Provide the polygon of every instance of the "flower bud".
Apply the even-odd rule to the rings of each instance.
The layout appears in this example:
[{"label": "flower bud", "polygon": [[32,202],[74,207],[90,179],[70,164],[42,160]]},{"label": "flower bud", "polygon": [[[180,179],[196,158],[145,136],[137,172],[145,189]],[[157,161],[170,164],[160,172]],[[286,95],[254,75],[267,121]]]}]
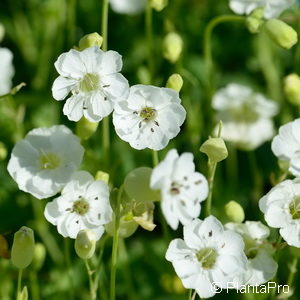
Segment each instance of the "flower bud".
[{"label": "flower bud", "polygon": [[246,22],[248,28],[251,33],[255,33],[259,32],[260,26],[265,22],[263,21],[264,9],[262,8],[257,8],[247,17]]},{"label": "flower bud", "polygon": [[276,19],[269,19],[265,24],[265,28],[268,35],[275,43],[284,48],[289,49],[294,45],[296,44],[298,40],[297,33],[292,27],[280,20]]},{"label": "flower bud", "polygon": [[7,149],[4,143],[0,142],[0,162],[1,160],[5,160],[5,159],[7,156]]},{"label": "flower bud", "polygon": [[293,73],[285,77],[284,82],[284,91],[286,96],[290,103],[294,104],[295,105],[300,105],[300,78],[297,74]]},{"label": "flower bud", "polygon": [[88,34],[81,38],[79,42],[79,50],[81,51],[85,49],[93,46],[97,46],[100,48],[103,42],[103,39],[101,35],[100,36],[97,32],[93,32],[95,33]]},{"label": "flower bud", "polygon": [[95,176],[95,180],[101,180],[105,182],[107,185],[109,182],[109,174],[105,172],[101,171],[97,171],[96,175]]},{"label": "flower bud", "polygon": [[225,206],[225,213],[231,222],[240,223],[241,223],[244,221],[245,217],[244,211],[241,205],[238,203],[234,201],[229,201]]},{"label": "flower bud", "polygon": [[21,292],[21,293],[18,294],[17,299],[18,300],[27,300],[28,298],[28,293],[27,286],[24,286],[24,287]]},{"label": "flower bud", "polygon": [[167,88],[170,88],[178,92],[180,92],[181,89],[183,85],[183,80],[181,76],[179,74],[175,73],[176,74],[172,74],[168,79],[166,85]]},{"label": "flower bud", "polygon": [[17,268],[22,269],[26,268],[32,261],[34,254],[34,234],[33,230],[25,226],[24,226],[20,228],[20,230],[15,233],[12,247],[11,256],[12,262]]},{"label": "flower bud", "polygon": [[91,122],[85,118],[82,118],[77,122],[76,127],[76,133],[82,140],[86,140],[90,138],[96,131],[99,123]]},{"label": "flower bud", "polygon": [[35,270],[40,270],[42,267],[44,263],[46,255],[46,249],[44,245],[40,243],[36,243],[35,246],[34,251],[34,255],[33,259],[32,266]]},{"label": "flower bud", "polygon": [[181,36],[175,32],[169,32],[165,37],[163,41],[163,56],[172,63],[175,63],[179,58],[182,52],[183,46],[183,42]]},{"label": "flower bud", "polygon": [[96,246],[96,239],[95,235],[93,231],[88,229],[84,229],[86,230],[80,230],[75,240],[75,250],[78,256],[83,259],[87,259],[91,258],[94,254]]},{"label": "flower bud", "polygon": [[200,148],[201,152],[205,153],[212,162],[219,162],[227,158],[228,156],[228,152],[225,144],[223,139],[218,137],[216,138],[210,138],[204,142]]},{"label": "flower bud", "polygon": [[151,0],[150,5],[151,3],[151,7],[157,11],[160,11],[164,9],[168,4],[168,0]]}]

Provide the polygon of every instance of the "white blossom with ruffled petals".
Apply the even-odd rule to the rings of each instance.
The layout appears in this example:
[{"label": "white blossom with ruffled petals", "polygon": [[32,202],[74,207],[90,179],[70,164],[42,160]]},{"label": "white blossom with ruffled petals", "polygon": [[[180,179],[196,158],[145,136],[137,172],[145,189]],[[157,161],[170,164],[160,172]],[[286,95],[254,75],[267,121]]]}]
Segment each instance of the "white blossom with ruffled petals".
[{"label": "white blossom with ruffled petals", "polygon": [[12,151],[11,157],[8,164],[8,172],[17,183],[20,190],[27,192],[39,199],[47,198],[53,196],[59,192],[70,179],[73,174],[78,168],[82,160],[84,152],[84,148],[80,145],[79,138],[72,133],[70,129],[63,125],[57,125],[49,128],[39,128],[31,130],[24,139],[16,143]]}]

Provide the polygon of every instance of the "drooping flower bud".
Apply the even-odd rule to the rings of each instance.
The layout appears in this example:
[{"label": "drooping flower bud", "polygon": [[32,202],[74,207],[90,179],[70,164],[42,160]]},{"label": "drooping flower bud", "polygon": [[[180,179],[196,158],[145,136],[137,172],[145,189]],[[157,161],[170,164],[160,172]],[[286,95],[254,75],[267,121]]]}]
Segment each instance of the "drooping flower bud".
[{"label": "drooping flower bud", "polygon": [[95,178],[96,180],[100,180],[104,181],[107,185],[109,182],[109,174],[105,172],[101,171],[97,171],[96,176],[95,174]]},{"label": "drooping flower bud", "polygon": [[210,138],[204,142],[200,148],[201,152],[205,153],[212,162],[219,162],[227,158],[228,157],[228,153],[227,148],[223,139],[218,137],[214,138]]},{"label": "drooping flower bud", "polygon": [[234,201],[229,201],[225,206],[225,213],[231,222],[240,223],[241,223],[244,221],[245,217],[244,211],[241,205],[238,203]]},{"label": "drooping flower bud", "polygon": [[284,82],[284,91],[286,96],[290,103],[294,104],[295,105],[300,105],[300,78],[297,74],[293,73],[285,77]]},{"label": "drooping flower bud", "polygon": [[182,52],[183,48],[183,41],[181,37],[178,33],[174,32],[169,32],[165,37],[163,41],[163,56],[172,63],[175,63],[179,58]]},{"label": "drooping flower bud", "polygon": [[86,230],[80,230],[75,240],[75,250],[78,256],[83,259],[87,259],[91,258],[94,254],[96,246],[96,239],[95,235],[93,231],[88,229],[84,229]]},{"label": "drooping flower bud", "polygon": [[246,22],[248,28],[251,33],[255,33],[259,32],[261,26],[264,22],[263,19],[264,13],[264,9],[262,8],[257,8],[247,17]]},{"label": "drooping flower bud", "polygon": [[151,7],[157,11],[160,11],[164,9],[168,4],[168,0],[151,0],[150,5],[151,3]]},{"label": "drooping flower bud", "polygon": [[99,123],[91,122],[85,118],[82,118],[77,122],[76,127],[76,135],[80,137],[82,140],[86,140],[90,138],[96,131]]},{"label": "drooping flower bud", "polygon": [[100,35],[96,32],[94,32],[86,35],[80,39],[79,44],[79,50],[81,51],[85,49],[93,46],[97,46],[100,48],[103,42],[103,39],[101,35]]},{"label": "drooping flower bud", "polygon": [[34,251],[34,255],[33,259],[32,266],[35,270],[40,270],[42,267],[44,263],[46,255],[46,250],[45,246],[41,243],[36,243],[35,246]]},{"label": "drooping flower bud", "polygon": [[20,230],[15,233],[12,247],[11,256],[12,262],[17,268],[22,269],[26,268],[32,261],[34,254],[34,234],[33,230],[25,226],[24,226],[20,228]]},{"label": "drooping flower bud", "polygon": [[181,76],[179,74],[175,73],[176,74],[172,74],[168,79],[166,85],[167,88],[170,88],[178,92],[180,92],[181,89],[183,85],[183,80]]},{"label": "drooping flower bud", "polygon": [[290,26],[284,22],[280,20],[276,19],[269,19],[265,24],[265,28],[266,32],[268,35],[275,43],[284,48],[289,49],[297,43],[298,39],[297,32]]}]

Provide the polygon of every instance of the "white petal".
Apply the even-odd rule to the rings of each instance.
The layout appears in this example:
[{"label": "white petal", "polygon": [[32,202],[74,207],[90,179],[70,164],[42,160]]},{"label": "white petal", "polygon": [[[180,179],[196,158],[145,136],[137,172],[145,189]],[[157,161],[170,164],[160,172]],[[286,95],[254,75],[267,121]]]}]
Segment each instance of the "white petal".
[{"label": "white petal", "polygon": [[77,80],[71,78],[67,78],[60,76],[54,81],[52,88],[52,94],[54,99],[59,100],[63,100],[71,91],[74,86],[77,82]]},{"label": "white petal", "polygon": [[69,120],[74,121],[79,121],[81,118],[83,114],[83,110],[84,104],[85,99],[83,95],[79,94],[78,95],[74,95],[67,99],[67,100],[63,108],[63,113],[67,116]]}]

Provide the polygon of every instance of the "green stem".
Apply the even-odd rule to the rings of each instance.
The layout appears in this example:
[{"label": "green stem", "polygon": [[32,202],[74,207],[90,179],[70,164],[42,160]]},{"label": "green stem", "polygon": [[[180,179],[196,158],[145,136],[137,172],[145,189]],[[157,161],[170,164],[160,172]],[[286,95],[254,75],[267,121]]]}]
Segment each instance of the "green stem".
[{"label": "green stem", "polygon": [[159,162],[158,153],[157,151],[153,150],[152,151],[152,155],[153,167],[157,166]]},{"label": "green stem", "polygon": [[108,34],[108,16],[109,4],[108,0],[103,0],[102,3],[102,29],[101,33],[103,40],[102,47],[103,51],[107,51],[108,47],[108,38],[107,40]]},{"label": "green stem", "polygon": [[112,250],[111,267],[110,288],[110,300],[115,300],[115,296],[116,274],[117,256],[118,252],[119,236],[120,213],[120,208],[121,198],[123,191],[123,185],[122,185],[119,190],[116,207],[114,225],[113,245]]},{"label": "green stem", "polygon": [[294,257],[292,264],[290,266],[290,271],[287,282],[287,284],[290,288],[293,284],[294,279],[296,272],[297,274],[297,270],[298,258],[296,257]]},{"label": "green stem", "polygon": [[70,253],[70,249],[69,240],[68,238],[64,238],[64,255],[65,255],[67,271],[69,283],[69,295],[71,300],[75,299],[74,294],[74,284],[72,274],[71,264]]},{"label": "green stem", "polygon": [[23,269],[19,269],[18,277],[17,288],[17,295],[16,299],[18,300],[19,298],[20,292],[21,294],[21,289],[22,277]]},{"label": "green stem", "polygon": [[153,46],[153,31],[152,26],[152,11],[151,2],[152,1],[148,0],[146,9],[145,20],[146,33],[148,50],[148,65],[150,73],[150,83],[152,83],[154,76],[154,62],[153,57],[154,59]]},{"label": "green stem", "polygon": [[96,295],[94,286],[94,282],[92,276],[93,273],[90,267],[87,259],[84,260],[88,276],[89,280],[90,292],[91,300],[95,300],[96,299]]},{"label": "green stem", "polygon": [[36,270],[31,270],[29,274],[30,279],[30,283],[31,289],[32,300],[40,300],[40,292],[37,278],[37,274]]}]

